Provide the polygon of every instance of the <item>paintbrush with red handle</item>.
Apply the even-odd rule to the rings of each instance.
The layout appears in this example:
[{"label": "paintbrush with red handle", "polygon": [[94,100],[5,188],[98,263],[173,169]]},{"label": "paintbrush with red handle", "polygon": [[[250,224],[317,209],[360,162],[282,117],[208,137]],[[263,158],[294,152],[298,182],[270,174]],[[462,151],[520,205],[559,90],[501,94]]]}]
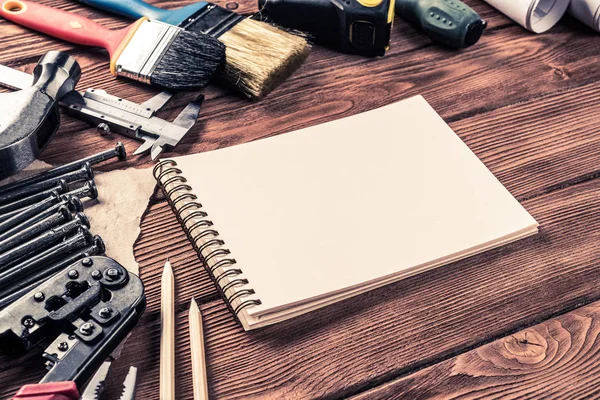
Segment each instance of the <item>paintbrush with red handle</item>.
[{"label": "paintbrush with red handle", "polygon": [[63,40],[86,46],[101,47],[107,50],[110,56],[110,69],[113,74],[172,90],[189,90],[203,88],[222,66],[225,60],[225,46],[216,39],[206,34],[184,31],[183,29],[145,18],[140,19],[128,27],[117,30],[106,29],[93,21],[75,14],[39,4],[22,0],[0,0],[0,16],[13,22]]}]

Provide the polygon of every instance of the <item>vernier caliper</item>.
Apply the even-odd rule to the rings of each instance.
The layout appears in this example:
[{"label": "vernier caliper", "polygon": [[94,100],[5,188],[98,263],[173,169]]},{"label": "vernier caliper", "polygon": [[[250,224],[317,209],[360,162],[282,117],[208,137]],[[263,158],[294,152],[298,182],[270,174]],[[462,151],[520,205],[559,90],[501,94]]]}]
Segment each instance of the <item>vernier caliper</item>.
[{"label": "vernier caliper", "polygon": [[[62,97],[60,104],[72,115],[91,124],[144,142],[136,151],[134,155],[142,154],[150,150],[151,157],[154,161],[161,153],[165,146],[175,147],[195,124],[200,111],[204,96],[200,95],[196,100],[188,104],[172,123],[153,115],[158,111],[170,100],[172,94],[165,91],[140,104],[135,103],[109,94],[102,90],[94,89],[89,89],[84,92],[73,91]],[[0,65],[0,85],[16,90],[20,90],[30,87],[33,81],[32,75]]]}]

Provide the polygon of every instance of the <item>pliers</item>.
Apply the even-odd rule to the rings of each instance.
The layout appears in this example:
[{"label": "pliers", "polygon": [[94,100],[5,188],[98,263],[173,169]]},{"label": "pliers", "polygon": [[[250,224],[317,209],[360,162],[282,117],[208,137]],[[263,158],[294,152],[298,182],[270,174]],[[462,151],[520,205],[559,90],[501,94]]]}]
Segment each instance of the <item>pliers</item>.
[{"label": "pliers", "polygon": [[[27,385],[21,388],[12,400],[99,400],[104,387],[104,383],[108,374],[111,365],[111,361],[105,361],[96,373],[91,379],[82,395],[80,396],[75,382],[53,382]],[[118,400],[135,400],[137,373],[137,368],[131,366],[123,384],[123,392]]]}]

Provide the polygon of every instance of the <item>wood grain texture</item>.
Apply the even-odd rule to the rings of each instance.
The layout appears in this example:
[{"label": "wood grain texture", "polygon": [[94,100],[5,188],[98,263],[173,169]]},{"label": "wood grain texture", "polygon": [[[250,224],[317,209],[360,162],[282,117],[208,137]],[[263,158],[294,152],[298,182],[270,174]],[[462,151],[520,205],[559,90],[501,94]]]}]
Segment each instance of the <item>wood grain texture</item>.
[{"label": "wood grain texture", "polygon": [[[167,256],[172,260],[177,285],[176,308],[177,399],[192,399],[192,388],[186,312],[192,295],[203,303],[210,398],[342,398],[370,390],[431,364],[535,322],[598,299],[598,225],[600,156],[599,113],[600,50],[597,35],[568,18],[545,35],[532,35],[479,0],[469,3],[491,24],[478,46],[456,52],[441,48],[397,18],[390,53],[382,59],[372,59],[350,56],[316,46],[306,64],[263,102],[253,103],[232,92],[212,85],[205,92],[207,98],[198,123],[173,155],[194,153],[246,142],[369,110],[417,94],[422,94],[492,171],[543,225],[541,235],[390,286],[258,332],[245,333],[234,323],[166,202],[155,199],[144,217],[135,250],[148,296],[148,308],[112,372],[105,399],[115,399],[130,364],[139,367],[139,399],[157,399],[160,326],[160,275]],[[152,88],[108,75],[106,56],[100,51],[81,49],[34,33],[0,20],[0,62],[29,71],[44,52],[51,49],[67,50],[78,59],[84,72],[78,88],[99,88],[140,103],[156,93]],[[60,130],[42,156],[45,162],[64,163],[124,141],[130,154],[140,143],[117,135],[101,137],[88,125],[65,116]],[[44,373],[39,350],[25,355],[0,355],[0,398],[9,398],[19,386],[39,380]],[[115,29],[130,22],[67,0],[40,0],[44,3],[75,11]],[[178,94],[160,115],[172,119],[197,93]],[[101,166],[101,170],[152,165],[147,157],[131,157],[128,161]],[[256,12],[254,0],[239,1],[238,12]],[[191,3],[187,1],[151,1],[167,8]],[[594,383],[582,381],[581,393],[595,394]],[[527,396],[544,391],[542,383],[529,391]]]},{"label": "wood grain texture", "polygon": [[600,322],[600,303],[596,302],[556,318],[515,333],[392,382],[352,398],[352,400],[443,399],[537,399],[546,398],[583,399],[598,398],[600,394],[600,383],[598,379]]},{"label": "wood grain texture", "polygon": [[[344,398],[453,354],[560,312],[600,298],[597,263],[600,253],[597,247],[599,221],[595,216],[600,208],[600,181],[593,180],[526,200],[523,205],[542,223],[543,231],[539,236],[415,277],[290,321],[247,334],[236,325],[220,300],[210,302],[203,307],[211,398]],[[141,357],[142,350],[151,346],[153,331],[145,324],[144,332],[128,349],[145,368],[144,381],[154,381],[156,371],[152,364],[152,353]],[[189,371],[189,362],[183,346],[178,348],[179,372]],[[190,383],[185,378],[181,383],[178,398],[190,398]],[[141,389],[141,395],[150,396],[152,385]],[[178,320],[184,321],[185,309],[182,304]],[[149,311],[147,318],[154,319],[156,314]]]}]

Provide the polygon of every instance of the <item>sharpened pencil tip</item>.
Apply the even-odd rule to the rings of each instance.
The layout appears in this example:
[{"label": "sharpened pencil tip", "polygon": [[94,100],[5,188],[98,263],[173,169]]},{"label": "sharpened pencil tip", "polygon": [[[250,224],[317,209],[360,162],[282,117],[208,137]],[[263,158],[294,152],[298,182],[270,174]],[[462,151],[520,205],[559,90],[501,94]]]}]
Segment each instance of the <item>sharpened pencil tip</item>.
[{"label": "sharpened pencil tip", "polygon": [[192,297],[190,305],[190,310],[193,311],[199,310],[199,308],[196,301],[194,297]]},{"label": "sharpened pencil tip", "polygon": [[169,260],[167,258],[167,262],[166,260],[163,271],[163,275],[165,273],[172,273],[172,266]]}]

